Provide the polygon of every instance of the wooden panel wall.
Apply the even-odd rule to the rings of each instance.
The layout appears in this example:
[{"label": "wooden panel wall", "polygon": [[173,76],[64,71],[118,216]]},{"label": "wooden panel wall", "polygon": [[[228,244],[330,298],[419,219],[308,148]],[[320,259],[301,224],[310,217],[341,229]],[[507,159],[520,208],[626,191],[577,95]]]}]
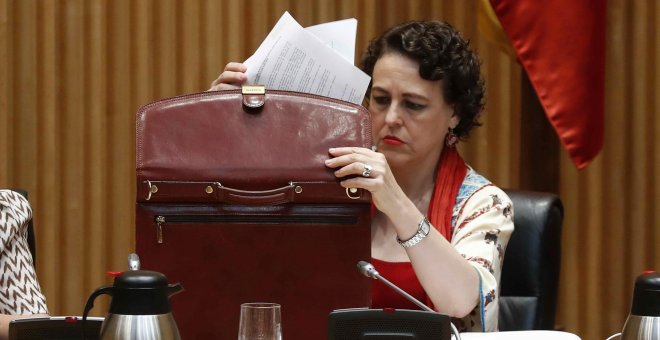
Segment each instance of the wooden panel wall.
[{"label": "wooden panel wall", "polygon": [[620,331],[630,308],[634,278],[646,269],[660,269],[660,204],[660,141],[657,137],[660,132],[660,97],[657,92],[660,85],[660,19],[660,0],[638,1],[608,0],[606,71],[606,128],[604,149],[595,162],[582,172],[575,171],[567,157],[562,158],[561,175],[561,195],[566,207],[566,224],[564,239],[561,304],[561,321],[569,329],[578,329],[584,339],[602,339],[609,335]]},{"label": "wooden panel wall", "polygon": [[[461,149],[472,166],[501,186],[515,188],[519,185],[520,101],[521,67],[478,34],[476,23],[477,1],[329,0],[0,0],[0,187],[21,187],[29,190],[37,227],[38,271],[52,314],[80,314],[87,295],[95,288],[108,282],[104,272],[126,268],[126,256],[134,247],[134,114],[141,105],[165,97],[205,90],[227,62],[245,60],[254,50],[286,9],[304,26],[351,17],[359,19],[357,49],[362,52],[370,39],[389,26],[409,19],[444,19],[457,26],[479,51],[487,84],[488,105],[483,125]],[[559,324],[587,339],[603,338],[621,328],[627,312],[633,277],[643,269],[658,267],[660,255],[653,246],[660,241],[660,211],[655,200],[660,197],[660,146],[654,136],[660,129],[660,97],[652,93],[660,84],[660,41],[657,37],[660,0],[639,1],[609,0],[606,138],[605,149],[594,164],[582,172],[576,171],[563,152],[561,168],[561,195],[566,207]],[[101,304],[95,314],[104,313]]]},{"label": "wooden panel wall", "polygon": [[9,163],[6,158],[7,152],[10,148],[9,142],[10,140],[10,124],[8,112],[8,70],[9,66],[8,53],[9,40],[8,27],[8,15],[7,11],[8,7],[7,0],[0,0],[0,186],[6,185]]}]

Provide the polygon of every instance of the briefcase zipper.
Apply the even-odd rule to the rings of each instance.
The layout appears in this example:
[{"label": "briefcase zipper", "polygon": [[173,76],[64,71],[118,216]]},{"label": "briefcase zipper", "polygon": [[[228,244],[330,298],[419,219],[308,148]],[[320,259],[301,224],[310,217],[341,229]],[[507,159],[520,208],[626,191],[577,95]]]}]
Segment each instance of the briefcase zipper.
[{"label": "briefcase zipper", "polygon": [[354,215],[281,215],[268,214],[250,215],[229,214],[225,215],[159,215],[155,216],[157,243],[163,244],[163,229],[166,223],[175,223],[179,224],[196,223],[228,223],[232,224],[239,223],[268,224],[343,224],[356,224],[358,221],[358,216]]},{"label": "briefcase zipper", "polygon": [[156,229],[157,239],[157,243],[162,244],[163,242],[163,235],[162,228],[163,230],[163,225],[165,222],[166,221],[164,216],[156,216],[155,220],[157,225],[157,231]]}]

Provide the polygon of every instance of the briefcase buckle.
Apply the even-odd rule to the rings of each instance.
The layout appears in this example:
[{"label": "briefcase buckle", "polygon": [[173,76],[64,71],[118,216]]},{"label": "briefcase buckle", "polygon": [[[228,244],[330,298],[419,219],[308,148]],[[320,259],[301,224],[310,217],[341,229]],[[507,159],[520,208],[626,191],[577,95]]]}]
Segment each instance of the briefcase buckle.
[{"label": "briefcase buckle", "polygon": [[260,108],[264,105],[265,101],[265,94],[266,90],[264,85],[243,85],[241,89],[242,95],[243,95],[242,102],[244,106],[251,109]]}]

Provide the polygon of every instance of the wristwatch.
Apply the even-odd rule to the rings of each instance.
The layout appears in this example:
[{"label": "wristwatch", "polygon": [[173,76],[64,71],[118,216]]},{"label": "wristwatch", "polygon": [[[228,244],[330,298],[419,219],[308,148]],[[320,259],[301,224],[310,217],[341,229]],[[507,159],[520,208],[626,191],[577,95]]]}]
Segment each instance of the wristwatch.
[{"label": "wristwatch", "polygon": [[397,241],[401,246],[405,248],[409,248],[415,245],[425,238],[430,233],[431,224],[426,216],[418,223],[418,229],[415,235],[413,235],[410,239],[403,241],[397,236]]}]

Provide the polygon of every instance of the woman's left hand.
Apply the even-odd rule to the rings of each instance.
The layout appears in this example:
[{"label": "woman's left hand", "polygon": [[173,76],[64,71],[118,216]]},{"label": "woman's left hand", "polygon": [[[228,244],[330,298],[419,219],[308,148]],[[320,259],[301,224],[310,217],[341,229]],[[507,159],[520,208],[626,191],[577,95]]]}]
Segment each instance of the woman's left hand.
[{"label": "woman's left hand", "polygon": [[327,167],[335,169],[335,176],[339,178],[355,175],[358,176],[347,178],[341,181],[341,186],[347,188],[360,188],[370,191],[375,207],[386,215],[396,212],[402,200],[407,199],[407,197],[396,181],[393,175],[384,155],[366,148],[354,147],[340,147],[336,148],[330,148],[329,153],[335,157],[324,161]]}]

